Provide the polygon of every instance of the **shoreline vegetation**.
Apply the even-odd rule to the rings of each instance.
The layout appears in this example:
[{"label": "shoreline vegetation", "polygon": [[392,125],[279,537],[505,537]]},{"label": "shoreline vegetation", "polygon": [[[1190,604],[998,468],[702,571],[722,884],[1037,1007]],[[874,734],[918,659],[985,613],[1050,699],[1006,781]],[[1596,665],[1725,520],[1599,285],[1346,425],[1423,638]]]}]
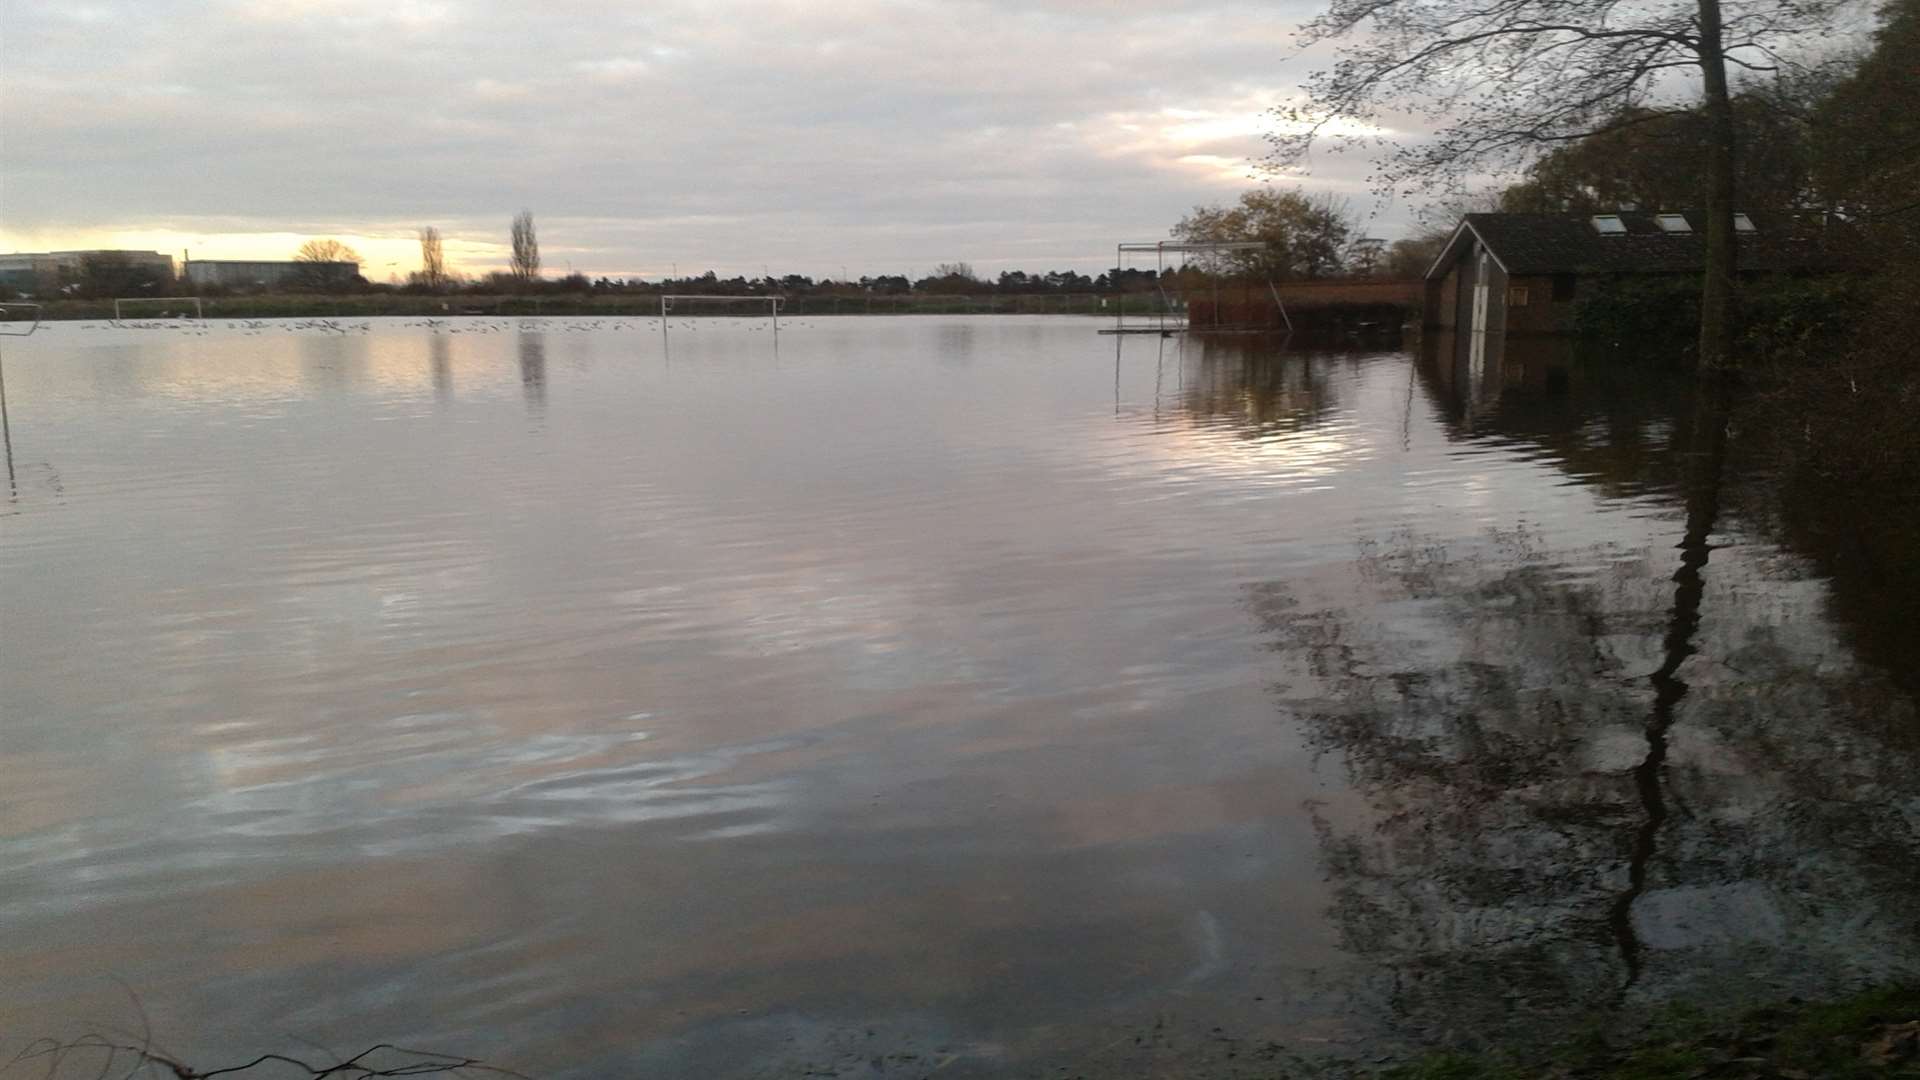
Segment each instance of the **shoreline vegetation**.
[{"label": "shoreline vegetation", "polygon": [[1439,1053],[1411,1063],[1346,1073],[1380,1080],[1693,1080],[1697,1078],[1738,1078],[1742,1080],[1843,1080],[1920,1077],[1920,987],[1895,985],[1857,992],[1828,1002],[1809,1002],[1794,998],[1770,1005],[1715,1013],[1684,1005],[1669,1005],[1640,1032],[1624,1040],[1597,1028],[1550,1049],[1497,1048],[1475,1054]]},{"label": "shoreline vegetation", "polygon": [[[276,319],[330,320],[393,317],[438,319],[456,317],[530,318],[659,318],[662,293],[559,293],[543,295],[378,293],[340,294],[287,292],[166,298],[160,297],[123,310],[119,326],[148,326],[191,317],[196,299],[206,322]],[[1186,312],[1154,293],[934,294],[799,295],[785,297],[779,316],[787,319],[837,316],[1020,315],[1070,316],[1105,321],[1184,317]],[[1389,302],[1340,300],[1288,306],[1294,326],[1289,339],[1302,346],[1357,341],[1373,343],[1411,331],[1420,319],[1417,307]],[[114,300],[64,298],[36,301],[42,322],[114,321]],[[722,317],[766,318],[765,297],[747,294],[736,304],[677,304],[670,314],[675,319]]]},{"label": "shoreline vegetation", "polygon": [[[1830,1001],[1812,1002],[1793,997],[1773,1004],[1707,1011],[1684,1003],[1661,1006],[1626,1031],[1599,1021],[1552,1044],[1515,1042],[1471,1053],[1437,1052],[1409,1059],[1403,1055],[1324,1058],[1294,1054],[1278,1044],[1252,1046],[1216,1035],[1216,1042],[1238,1047],[1224,1057],[1203,1052],[1199,1061],[1158,1058],[1144,1073],[1087,1064],[1056,1069],[1062,1080],[1104,1080],[1139,1075],[1198,1080],[1635,1080],[1870,1080],[1920,1077],[1920,985],[1893,985],[1858,991]],[[130,1075],[162,1070],[187,1080],[218,1075],[296,1075],[374,1078],[439,1074],[530,1079],[513,1068],[464,1056],[378,1044],[347,1058],[315,1062],[307,1054],[265,1053],[248,1060],[200,1067],[159,1050],[148,1031],[135,1039],[90,1034],[71,1040],[39,1039],[18,1050],[6,1065],[42,1071],[52,1080],[69,1075],[103,1075],[118,1068]],[[847,1074],[810,1066],[772,1067],[764,1075],[829,1076]]]}]

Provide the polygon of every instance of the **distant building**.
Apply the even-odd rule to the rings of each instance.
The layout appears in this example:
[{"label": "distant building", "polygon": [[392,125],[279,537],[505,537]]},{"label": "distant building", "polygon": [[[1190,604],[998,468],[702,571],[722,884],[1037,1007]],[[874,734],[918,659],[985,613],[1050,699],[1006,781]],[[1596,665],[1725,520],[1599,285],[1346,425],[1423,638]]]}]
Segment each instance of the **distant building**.
[{"label": "distant building", "polygon": [[359,264],[351,261],[332,262],[241,260],[196,260],[184,263],[186,281],[196,285],[246,289],[293,284],[317,284],[351,282],[359,276]]},{"label": "distant building", "polygon": [[88,260],[109,262],[165,280],[171,280],[175,274],[172,257],[158,252],[114,249],[88,249],[34,253],[17,253],[0,255],[0,283],[20,292],[41,295],[54,294],[63,286],[81,279]]},{"label": "distant building", "polygon": [[[1425,322],[1429,327],[1492,335],[1549,334],[1568,331],[1574,301],[1607,282],[1704,273],[1706,214],[1690,210],[1678,212],[1622,211],[1610,214],[1480,213],[1466,215],[1425,276]],[[1836,221],[1803,222],[1786,215],[1736,214],[1737,260],[1740,273],[1806,273],[1846,269],[1858,265],[1858,243],[1851,228]]]},{"label": "distant building", "polygon": [[0,284],[18,292],[33,294],[52,292],[59,286],[59,266],[52,253],[15,253],[0,256]]}]

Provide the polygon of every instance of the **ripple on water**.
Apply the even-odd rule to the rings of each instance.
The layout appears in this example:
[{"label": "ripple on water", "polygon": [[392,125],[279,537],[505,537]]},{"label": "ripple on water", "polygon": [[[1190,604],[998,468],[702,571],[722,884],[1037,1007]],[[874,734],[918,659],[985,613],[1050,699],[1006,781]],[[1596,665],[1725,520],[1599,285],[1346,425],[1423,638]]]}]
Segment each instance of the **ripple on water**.
[{"label": "ripple on water", "polygon": [[[1260,1039],[1339,1038],[1404,1015],[1445,1027],[1501,979],[1549,981],[1569,1007],[1617,1000],[1621,953],[1594,926],[1638,936],[1649,997],[1748,962],[1809,984],[1905,963],[1911,827],[1916,758],[1816,571],[1726,504],[1685,657],[1669,655],[1684,508],[1675,493],[1677,408],[1645,387],[1534,391],[1506,370],[1451,372],[1395,354],[1324,354],[1243,342],[1105,340],[1077,319],[797,320],[775,345],[756,323],[456,318],[334,326],[263,321],[185,331],[63,326],[6,353],[17,488],[0,508],[0,961],[19,974],[0,989],[11,1028],[59,1020],[78,969],[125,971],[189,1031],[285,1030],[341,1041],[427,1033],[441,1046],[510,1041],[530,1073],[738,1075],[803,1045],[849,1067],[870,1065],[868,1022],[979,1073],[1042,1072],[1072,1048],[1126,1056],[1156,1015],[1188,1008]],[[1645,890],[1612,920],[1647,811],[1633,776],[1648,761],[1653,672],[1688,682],[1663,751],[1671,790]]]}]

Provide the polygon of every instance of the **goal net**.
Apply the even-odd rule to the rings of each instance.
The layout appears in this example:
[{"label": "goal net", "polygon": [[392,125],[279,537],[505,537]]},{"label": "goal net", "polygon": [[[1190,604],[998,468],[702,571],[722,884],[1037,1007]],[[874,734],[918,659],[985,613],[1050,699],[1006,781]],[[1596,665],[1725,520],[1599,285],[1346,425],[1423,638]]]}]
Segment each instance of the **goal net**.
[{"label": "goal net", "polygon": [[130,315],[137,318],[184,318],[203,319],[200,297],[139,297],[135,298],[118,298],[114,300],[114,321],[118,322]]},{"label": "goal net", "polygon": [[[1262,269],[1260,258],[1269,245],[1260,241],[1165,241],[1118,243],[1113,275],[1120,288],[1113,327],[1100,333],[1134,333],[1245,332],[1290,327],[1278,293]],[[1131,265],[1151,255],[1152,268]]]},{"label": "goal net", "polygon": [[691,317],[730,317],[735,318],[768,317],[777,328],[779,312],[785,297],[768,295],[754,296],[734,296],[679,294],[669,294],[661,296],[661,315],[663,319],[670,316]]}]

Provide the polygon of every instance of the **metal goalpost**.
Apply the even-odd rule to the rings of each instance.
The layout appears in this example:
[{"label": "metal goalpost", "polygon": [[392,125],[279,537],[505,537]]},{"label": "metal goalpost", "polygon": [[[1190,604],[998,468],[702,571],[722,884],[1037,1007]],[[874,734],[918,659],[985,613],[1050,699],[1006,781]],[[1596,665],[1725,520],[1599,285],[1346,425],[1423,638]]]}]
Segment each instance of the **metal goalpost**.
[{"label": "metal goalpost", "polygon": [[679,301],[693,301],[768,304],[773,330],[778,331],[778,318],[780,307],[786,298],[775,295],[758,296],[754,295],[740,296],[701,294],[662,294],[661,299],[661,316],[663,324],[672,311],[674,304]]},{"label": "metal goalpost", "polygon": [[[0,336],[12,336],[23,337],[30,336],[39,328],[42,316],[42,307],[39,303],[17,302],[2,302],[0,306]],[[24,330],[14,329],[13,325],[24,321],[28,324]]]},{"label": "metal goalpost", "polygon": [[199,297],[189,296],[187,297],[141,297],[117,298],[113,300],[114,310],[113,321],[120,322],[122,317],[122,305],[129,303],[147,304],[168,303],[191,304],[194,312],[193,316],[195,320],[204,321],[201,301]]},{"label": "metal goalpost", "polygon": [[[38,303],[9,303],[0,303],[0,337],[29,337],[40,328],[42,309]],[[4,446],[4,454],[10,497],[17,497],[17,483],[14,468],[4,377],[4,361],[0,358],[0,446]],[[14,325],[23,321],[28,322],[24,330],[16,329]]]},{"label": "metal goalpost", "polygon": [[[1174,298],[1167,289],[1167,275],[1170,270],[1185,269],[1187,255],[1217,255],[1264,250],[1268,245],[1262,241],[1187,241],[1164,240],[1147,242],[1121,242],[1116,245],[1115,271],[1126,271],[1130,255],[1153,254],[1155,263],[1155,286],[1159,300],[1159,309],[1149,324],[1126,325],[1124,301],[1117,305],[1114,327],[1098,331],[1104,334],[1156,333],[1165,335],[1209,328],[1193,327],[1188,319],[1169,324],[1168,315],[1174,305]],[[1280,304],[1279,295],[1270,280],[1266,285],[1276,304]],[[1288,318],[1282,304],[1279,312],[1283,321]]]}]

